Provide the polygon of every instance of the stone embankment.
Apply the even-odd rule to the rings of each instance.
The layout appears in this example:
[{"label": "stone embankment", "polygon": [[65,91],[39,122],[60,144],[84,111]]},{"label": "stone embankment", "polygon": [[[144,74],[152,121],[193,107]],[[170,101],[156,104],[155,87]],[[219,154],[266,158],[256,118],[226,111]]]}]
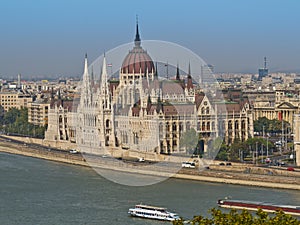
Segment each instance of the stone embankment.
[{"label": "stone embankment", "polygon": [[[114,162],[116,163],[108,163],[106,162],[95,165],[100,166],[106,169],[117,170],[125,172],[138,173],[148,175],[164,176],[177,178],[195,180],[209,182],[214,182],[232,184],[256,186],[274,188],[278,188],[300,190],[300,171],[288,171],[271,168],[263,168],[239,164],[228,166],[210,165],[209,169],[205,169],[200,171],[196,169],[182,169],[173,173],[163,171],[163,167],[158,169],[159,170],[149,169],[151,166],[143,168],[140,165],[139,167],[126,163]],[[0,140],[0,152],[23,155],[48,160],[84,166],[91,166],[91,163],[87,163],[84,157],[80,154],[70,154],[69,152],[55,151],[46,148],[30,146],[23,144]],[[99,157],[97,160],[104,162],[103,158]]]}]

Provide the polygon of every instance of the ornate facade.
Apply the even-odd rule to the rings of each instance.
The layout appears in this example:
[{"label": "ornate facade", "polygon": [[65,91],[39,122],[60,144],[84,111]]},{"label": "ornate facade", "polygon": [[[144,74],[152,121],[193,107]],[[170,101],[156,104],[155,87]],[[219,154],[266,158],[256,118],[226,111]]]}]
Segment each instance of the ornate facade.
[{"label": "ornate facade", "polygon": [[[221,96],[211,93],[205,94],[193,82],[190,66],[187,74],[181,74],[178,64],[174,80],[158,78],[158,65],[154,63],[149,55],[141,46],[141,41],[137,24],[134,46],[125,58],[121,67],[118,80],[108,80],[105,55],[103,60],[101,80],[97,83],[92,82],[88,69],[88,60],[86,55],[85,59],[83,79],[81,87],[81,95],[70,130],[76,132],[75,139],[79,149],[95,153],[103,148],[118,148],[129,149],[146,152],[153,152],[166,154],[171,153],[185,153],[187,149],[180,143],[184,133],[195,130],[203,141],[202,151],[207,151],[208,142],[218,137],[223,137],[228,144],[237,139],[245,140],[253,135],[253,122],[252,113],[248,101],[239,97],[226,102]],[[56,123],[60,120],[54,119],[50,122]],[[53,127],[60,132],[58,127]],[[50,127],[47,132],[51,131]]]},{"label": "ornate facade", "polygon": [[258,95],[253,103],[254,109],[254,121],[261,117],[265,117],[271,120],[275,119],[287,121],[293,128],[294,115],[300,113],[300,109],[299,107],[300,101],[298,93],[292,93],[287,91],[281,90],[277,90],[268,95]]}]

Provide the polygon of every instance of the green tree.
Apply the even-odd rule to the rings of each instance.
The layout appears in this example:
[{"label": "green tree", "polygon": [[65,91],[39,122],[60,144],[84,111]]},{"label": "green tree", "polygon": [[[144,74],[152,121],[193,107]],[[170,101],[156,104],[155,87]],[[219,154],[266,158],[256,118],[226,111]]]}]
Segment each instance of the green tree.
[{"label": "green tree", "polygon": [[275,119],[270,120],[265,117],[260,117],[259,119],[254,121],[254,130],[255,132],[259,132],[262,134],[264,130],[266,133],[277,134],[282,132],[282,124],[284,128],[285,129],[291,125],[286,121],[282,121]]},{"label": "green tree", "polygon": [[185,224],[200,225],[254,225],[300,225],[300,221],[296,218],[286,214],[282,211],[278,211],[275,213],[268,213],[260,209],[253,216],[249,211],[244,209],[240,212],[234,209],[230,210],[227,214],[218,209],[214,208],[210,210],[211,218],[206,218],[200,215],[194,216],[192,220],[186,221],[182,220],[173,221],[173,225],[181,225]]},{"label": "green tree", "polygon": [[219,160],[227,161],[228,160],[228,156],[229,146],[227,145],[223,142],[222,143],[219,150],[218,154],[216,155],[216,159]]},{"label": "green tree", "polygon": [[193,128],[183,133],[183,134],[180,139],[180,148],[185,148],[188,153],[190,154],[194,154],[195,149],[197,145],[199,138],[197,132]]},{"label": "green tree", "polygon": [[44,135],[46,130],[46,126],[40,126],[32,124],[28,122],[28,109],[26,108],[17,109],[12,107],[9,111],[4,114],[3,123],[3,128],[6,133],[16,134],[21,135],[35,137],[40,138],[44,138]]}]

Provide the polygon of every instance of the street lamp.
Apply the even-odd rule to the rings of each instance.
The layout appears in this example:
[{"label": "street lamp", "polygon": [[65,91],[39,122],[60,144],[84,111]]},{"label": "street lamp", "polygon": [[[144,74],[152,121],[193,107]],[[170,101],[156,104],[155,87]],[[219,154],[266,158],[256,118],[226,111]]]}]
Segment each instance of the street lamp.
[{"label": "street lamp", "polygon": [[256,142],[256,166],[258,163],[258,142]]},{"label": "street lamp", "polygon": [[267,153],[265,154],[267,154],[267,158],[269,158],[268,145],[268,135],[267,138],[267,147],[266,145],[267,149]]}]

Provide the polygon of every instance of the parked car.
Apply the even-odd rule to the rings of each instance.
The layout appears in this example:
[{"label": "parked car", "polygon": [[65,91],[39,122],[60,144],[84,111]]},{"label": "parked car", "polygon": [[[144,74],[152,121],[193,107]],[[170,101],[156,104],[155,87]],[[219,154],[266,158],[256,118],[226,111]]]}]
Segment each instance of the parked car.
[{"label": "parked car", "polygon": [[143,158],[139,158],[138,161],[139,162],[145,162],[145,159],[142,157]]},{"label": "parked car", "polygon": [[195,168],[196,166],[194,162],[183,162],[182,165],[183,168]]},{"label": "parked car", "polygon": [[79,152],[77,150],[73,149],[69,151],[71,154],[78,154]]},{"label": "parked car", "polygon": [[273,161],[269,158],[266,158],[265,161],[267,163],[271,163]]},{"label": "parked car", "polygon": [[294,171],[296,170],[292,167],[288,167],[287,170],[290,171]]}]

